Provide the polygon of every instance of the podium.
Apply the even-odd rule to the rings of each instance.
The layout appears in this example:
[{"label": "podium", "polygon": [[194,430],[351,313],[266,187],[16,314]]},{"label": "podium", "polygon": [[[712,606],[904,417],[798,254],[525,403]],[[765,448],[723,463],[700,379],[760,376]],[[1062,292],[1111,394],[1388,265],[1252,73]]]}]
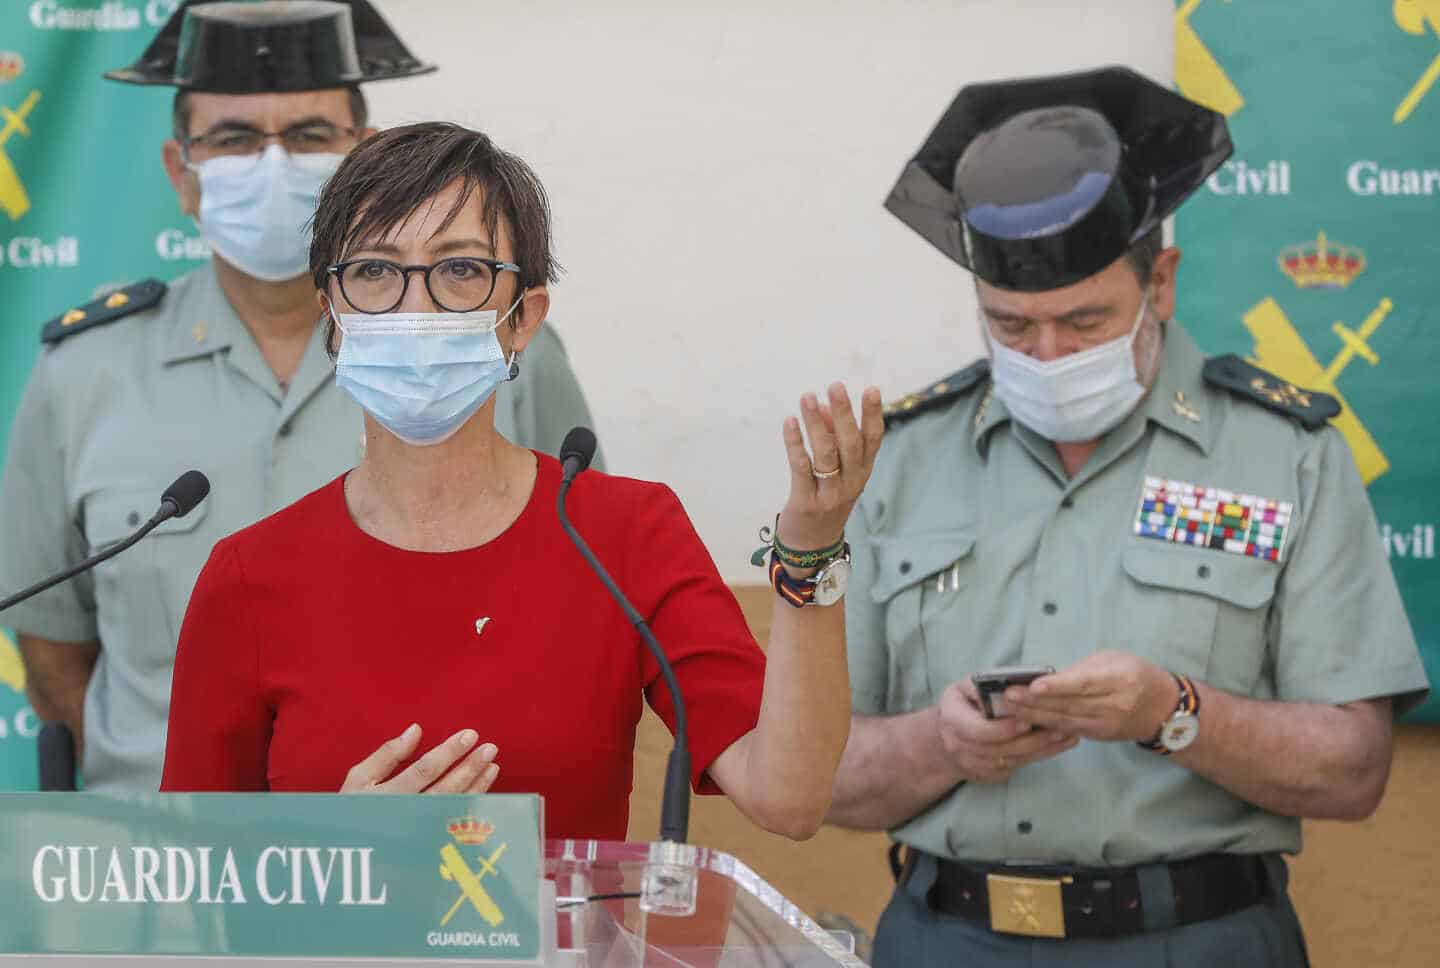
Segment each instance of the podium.
[{"label": "podium", "polygon": [[0,794],[0,966],[246,966],[533,965],[617,968],[633,966],[863,966],[842,940],[825,931],[739,860],[721,852],[686,844],[542,839],[543,803],[534,796],[360,796],[263,794],[126,795]]}]

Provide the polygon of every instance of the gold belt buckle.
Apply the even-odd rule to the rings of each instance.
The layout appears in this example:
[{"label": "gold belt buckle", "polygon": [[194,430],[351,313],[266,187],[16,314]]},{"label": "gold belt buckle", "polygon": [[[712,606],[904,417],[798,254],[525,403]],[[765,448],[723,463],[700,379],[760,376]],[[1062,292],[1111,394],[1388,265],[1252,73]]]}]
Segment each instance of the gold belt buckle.
[{"label": "gold belt buckle", "polygon": [[996,932],[1037,937],[1066,938],[1065,922],[1062,901],[1062,884],[1071,878],[1034,878],[992,874],[987,875],[991,930]]}]

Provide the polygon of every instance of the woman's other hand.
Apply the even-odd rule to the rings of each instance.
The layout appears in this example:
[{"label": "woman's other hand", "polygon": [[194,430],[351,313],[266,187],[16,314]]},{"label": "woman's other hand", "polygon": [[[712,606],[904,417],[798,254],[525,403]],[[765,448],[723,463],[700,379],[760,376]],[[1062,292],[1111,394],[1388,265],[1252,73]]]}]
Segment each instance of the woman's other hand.
[{"label": "woman's other hand", "polygon": [[780,516],[777,533],[785,545],[798,550],[821,549],[834,543],[842,534],[851,511],[868,480],[881,444],[884,428],[880,392],[872,386],[863,392],[858,424],[847,389],[838,381],[828,388],[827,401],[822,403],[814,394],[805,394],[800,401],[801,418],[788,417],[782,430],[791,472],[791,491]]},{"label": "woman's other hand", "polygon": [[498,775],[499,767],[494,761],[498,751],[493,744],[487,743],[475,748],[479,734],[469,729],[460,731],[426,753],[404,770],[392,776],[397,768],[418,749],[421,733],[419,724],[412,724],[402,733],[386,742],[349,771],[339,793],[416,793],[471,794],[487,792]]}]

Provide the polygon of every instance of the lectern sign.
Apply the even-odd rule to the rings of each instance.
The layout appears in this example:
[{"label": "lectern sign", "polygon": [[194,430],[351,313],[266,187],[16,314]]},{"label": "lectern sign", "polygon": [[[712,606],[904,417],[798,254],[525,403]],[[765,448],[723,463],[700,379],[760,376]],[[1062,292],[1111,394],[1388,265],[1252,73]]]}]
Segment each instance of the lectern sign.
[{"label": "lectern sign", "polygon": [[0,794],[0,896],[7,898],[0,924],[0,953],[24,953],[457,958],[539,962],[540,801],[534,797],[263,795],[104,796],[93,794]]}]

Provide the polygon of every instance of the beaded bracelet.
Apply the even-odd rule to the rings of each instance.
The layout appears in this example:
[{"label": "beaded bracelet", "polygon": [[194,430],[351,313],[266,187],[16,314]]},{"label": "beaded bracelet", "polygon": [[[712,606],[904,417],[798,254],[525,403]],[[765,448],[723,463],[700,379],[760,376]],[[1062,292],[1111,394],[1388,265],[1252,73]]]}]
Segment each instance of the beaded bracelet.
[{"label": "beaded bracelet", "polygon": [[822,549],[810,551],[798,551],[785,546],[778,537],[778,514],[775,527],[762,527],[759,532],[760,540],[765,543],[752,554],[751,563],[757,566],[763,566],[768,553],[772,551],[779,561],[794,568],[810,568],[819,567],[840,556],[846,547],[846,542],[844,534],[832,545]]}]

